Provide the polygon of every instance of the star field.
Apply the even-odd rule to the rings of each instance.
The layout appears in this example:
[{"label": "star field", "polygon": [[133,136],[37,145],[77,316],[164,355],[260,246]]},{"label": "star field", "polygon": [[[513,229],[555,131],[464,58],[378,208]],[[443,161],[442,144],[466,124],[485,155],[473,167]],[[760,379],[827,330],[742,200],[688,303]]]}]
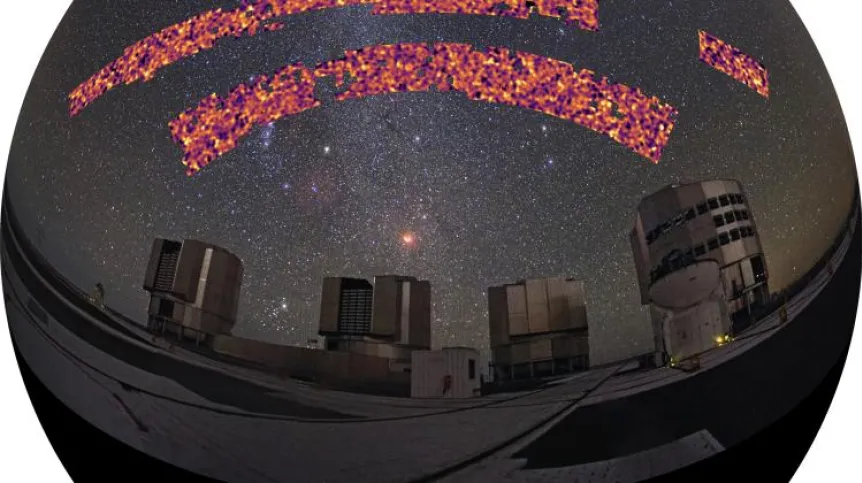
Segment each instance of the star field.
[{"label": "star field", "polygon": [[[738,178],[746,189],[765,249],[774,291],[803,274],[831,242],[850,206],[856,174],[846,130],[828,74],[789,2],[606,0],[601,5],[601,31],[587,32],[561,26],[558,20],[444,15],[370,16],[370,7],[353,7],[285,17],[285,29],[230,41],[160,71],[154,80],[113,90],[70,120],[66,94],[137,40],[204,9],[237,6],[240,2],[77,0],[61,23],[34,77],[13,142],[8,175],[13,202],[33,240],[62,272],[85,289],[103,281],[109,305],[143,322],[147,298],[141,287],[152,237],[197,238],[223,246],[243,258],[245,272],[237,335],[299,345],[315,335],[322,277],[399,273],[431,280],[433,344],[488,347],[486,287],[529,277],[564,275],[585,280],[594,362],[650,350],[648,315],[639,303],[629,236],[639,199],[674,181],[721,177]],[[238,147],[190,179],[184,174],[180,150],[171,140],[167,122],[205,97],[292,62],[314,65],[370,44],[437,41],[496,45],[566,61],[658,96],[680,110],[676,127],[658,166],[584,127],[528,110],[475,102],[451,93],[404,93],[336,103],[257,128]],[[765,64],[770,76],[769,100],[699,61],[697,31],[712,32]],[[327,85],[322,95],[332,95],[335,85]]]}]

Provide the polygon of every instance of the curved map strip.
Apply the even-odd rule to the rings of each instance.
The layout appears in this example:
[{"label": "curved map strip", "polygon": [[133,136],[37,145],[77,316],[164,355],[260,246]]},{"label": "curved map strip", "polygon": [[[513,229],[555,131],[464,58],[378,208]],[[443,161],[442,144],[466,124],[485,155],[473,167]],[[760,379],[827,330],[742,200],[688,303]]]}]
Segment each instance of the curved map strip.
[{"label": "curved map strip", "polygon": [[699,59],[713,68],[730,76],[754,90],[764,97],[769,98],[769,87],[768,72],[765,67],[748,55],[718,38],[702,30],[698,32],[699,38]]},{"label": "curved map strip", "polygon": [[598,30],[598,0],[336,0],[244,0],[242,7],[227,11],[220,9],[210,10],[168,27],[126,48],[121,56],[107,65],[73,90],[68,96],[70,115],[75,116],[102,95],[119,85],[151,80],[157,71],[178,61],[214,47],[219,40],[230,37],[254,36],[259,30],[272,30],[281,28],[281,24],[265,24],[278,17],[331,8],[365,5],[373,5],[372,14],[468,14],[513,17],[526,20],[535,10],[537,15],[562,19],[566,24],[575,25],[584,30]]},{"label": "curved map strip", "polygon": [[645,95],[639,89],[608,82],[607,78],[596,79],[593,71],[579,70],[562,61],[496,47],[481,51],[468,44],[446,43],[406,43],[373,46],[347,52],[343,58],[323,63],[312,69],[296,64],[285,66],[269,76],[264,75],[235,87],[224,99],[213,93],[169,123],[173,140],[182,146],[187,174],[192,175],[220,156],[234,149],[241,138],[248,134],[255,125],[262,125],[321,106],[322,102],[315,97],[316,78],[334,77],[338,87],[347,87],[334,97],[337,101],[398,92],[454,91],[464,93],[470,99],[527,108],[568,120],[607,136],[657,164],[673,129],[677,110],[659,99]]}]

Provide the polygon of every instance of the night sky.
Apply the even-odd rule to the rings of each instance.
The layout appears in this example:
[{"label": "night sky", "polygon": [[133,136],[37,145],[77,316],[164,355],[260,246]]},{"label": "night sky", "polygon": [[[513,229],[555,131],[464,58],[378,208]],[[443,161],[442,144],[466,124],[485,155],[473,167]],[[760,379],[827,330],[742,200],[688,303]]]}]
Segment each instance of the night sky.
[{"label": "night sky", "polygon": [[[316,328],[322,277],[400,273],[432,281],[434,345],[488,346],[486,287],[525,278],[563,275],[585,280],[594,362],[650,350],[648,312],[640,306],[628,236],[640,198],[672,182],[720,177],[738,178],[747,190],[765,249],[773,291],[801,276],[830,244],[850,206],[856,175],[848,136],[831,82],[810,38],[788,1],[603,0],[599,32],[582,31],[551,18],[516,19],[450,15],[370,16],[370,6],[328,10],[284,18],[285,29],[222,42],[213,49],[160,70],[153,81],[115,88],[73,119],[68,116],[66,95],[77,85],[122,53],[123,48],[159,29],[210,8],[239,6],[240,1],[143,0],[76,0],[57,31],[30,86],[13,143],[8,174],[13,202],[31,237],[62,272],[87,290],[99,280],[106,285],[108,304],[143,323],[148,295],[141,288],[152,237],[195,238],[221,245],[244,259],[245,274],[237,335],[283,343],[304,344]],[[171,141],[167,122],[212,92],[222,95],[249,77],[300,61],[307,65],[341,57],[344,50],[382,43],[438,41],[502,46],[563,60],[655,95],[679,109],[678,121],[658,166],[608,138],[572,123],[524,109],[470,101],[458,93],[402,93],[326,105],[255,130],[235,149],[190,178],[185,176],[181,149]],[[769,100],[698,60],[697,29],[705,29],[756,58],[769,69],[771,88]]]}]

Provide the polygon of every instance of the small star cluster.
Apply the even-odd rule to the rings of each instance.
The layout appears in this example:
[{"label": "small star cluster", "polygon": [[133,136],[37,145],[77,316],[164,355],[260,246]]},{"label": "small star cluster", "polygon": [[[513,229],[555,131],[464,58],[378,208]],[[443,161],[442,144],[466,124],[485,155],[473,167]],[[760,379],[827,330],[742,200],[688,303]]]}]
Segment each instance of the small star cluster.
[{"label": "small star cluster", "polygon": [[[486,287],[529,277],[563,275],[585,280],[594,362],[650,350],[649,314],[640,306],[629,234],[639,199],[674,181],[730,177],[743,183],[765,248],[773,289],[779,289],[806,271],[831,242],[850,206],[856,174],[847,133],[835,93],[814,46],[787,0],[674,0],[601,3],[602,27],[597,33],[562,27],[558,19],[446,15],[370,15],[365,7],[331,9],[282,18],[285,28],[225,43],[160,70],[153,80],[115,89],[70,119],[67,94],[139,39],[209,8],[237,8],[238,1],[170,0],[150,1],[80,0],[73,3],[39,65],[26,98],[11,150],[8,177],[11,198],[31,238],[57,268],[85,290],[102,281],[109,305],[143,322],[148,299],[141,286],[153,237],[196,238],[217,244],[239,255],[246,265],[237,335],[299,345],[315,337],[322,277],[400,273],[431,281],[433,345],[468,345],[488,349]],[[456,42],[482,47],[493,45],[561,60],[607,75],[611,81],[637,86],[680,109],[674,132],[657,166],[613,141],[567,121],[506,105],[471,102],[458,93],[396,93],[334,103],[254,128],[239,146],[191,178],[177,167],[181,152],[167,128],[169,121],[213,92],[224,92],[256,75],[291,64],[317,65],[369,44]],[[697,31],[710,31],[770,66],[770,102],[698,60]],[[337,88],[321,82],[322,95],[335,96]]]}]

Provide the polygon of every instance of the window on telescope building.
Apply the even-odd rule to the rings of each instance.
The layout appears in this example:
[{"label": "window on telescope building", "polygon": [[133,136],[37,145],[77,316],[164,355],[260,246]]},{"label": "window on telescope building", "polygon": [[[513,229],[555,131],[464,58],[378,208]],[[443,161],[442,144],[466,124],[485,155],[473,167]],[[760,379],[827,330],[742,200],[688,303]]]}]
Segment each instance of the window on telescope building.
[{"label": "window on telescope building", "polygon": [[719,207],[719,203],[717,199],[718,198],[711,198],[709,199],[708,200],[708,205],[711,210],[718,209]]},{"label": "window on telescope building", "polygon": [[694,252],[695,256],[700,256],[705,254],[706,252],[706,248],[704,244],[700,244],[695,247]]},{"label": "window on telescope building", "polygon": [[734,222],[734,216],[733,212],[728,212],[724,214],[724,218],[726,223],[729,224]]},{"label": "window on telescope building", "polygon": [[730,204],[729,200],[727,195],[722,195],[718,197],[719,201],[719,202],[722,207],[727,206]]},{"label": "window on telescope building", "polygon": [[707,242],[707,246],[710,251],[717,249],[719,246],[718,238],[716,237],[712,237],[714,238],[710,238]]},{"label": "window on telescope building", "polygon": [[468,359],[468,376],[470,380],[474,380],[476,375],[475,373],[476,371],[476,364],[474,359]]},{"label": "window on telescope building", "polygon": [[762,258],[760,256],[756,256],[751,258],[751,264],[753,272],[755,277],[755,281],[759,282],[764,281],[766,277],[765,268]]},{"label": "window on telescope building", "polygon": [[742,219],[744,220],[748,220],[749,218],[749,214],[747,210],[743,210],[742,212],[741,210]]},{"label": "window on telescope building", "polygon": [[725,222],[724,223],[724,218],[720,215],[716,215],[713,217],[714,221],[715,227],[719,227],[724,226]]},{"label": "window on telescope building", "polygon": [[727,232],[719,234],[719,240],[721,246],[726,245],[730,242],[730,238]]},{"label": "window on telescope building", "polygon": [[708,203],[704,202],[697,205],[697,213],[700,215],[706,213],[708,210],[707,204]]},{"label": "window on telescope building", "polygon": [[739,240],[740,238],[740,230],[738,229],[734,229],[730,231],[730,236],[733,241]]}]

